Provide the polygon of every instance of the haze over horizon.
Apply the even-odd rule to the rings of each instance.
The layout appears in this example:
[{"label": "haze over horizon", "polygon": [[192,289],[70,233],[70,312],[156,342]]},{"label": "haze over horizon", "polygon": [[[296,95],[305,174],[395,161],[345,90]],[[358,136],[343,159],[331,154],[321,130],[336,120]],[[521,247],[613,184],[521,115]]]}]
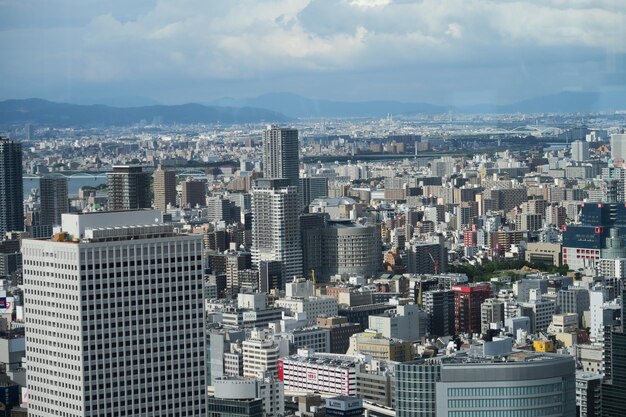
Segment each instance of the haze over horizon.
[{"label": "haze over horizon", "polygon": [[207,103],[224,97],[245,98],[276,92],[287,92],[313,98],[346,101],[388,100],[453,105],[486,103],[503,104],[564,91],[597,91],[615,93],[626,88],[626,44],[618,40],[626,39],[626,3],[607,0],[448,1],[366,0],[296,0],[209,2],[199,0],[111,2],[59,0],[53,4],[27,0],[18,2],[0,1],[0,46],[5,56],[0,71],[0,99],[36,97],[72,103],[91,103],[124,98],[170,104],[193,102]]}]

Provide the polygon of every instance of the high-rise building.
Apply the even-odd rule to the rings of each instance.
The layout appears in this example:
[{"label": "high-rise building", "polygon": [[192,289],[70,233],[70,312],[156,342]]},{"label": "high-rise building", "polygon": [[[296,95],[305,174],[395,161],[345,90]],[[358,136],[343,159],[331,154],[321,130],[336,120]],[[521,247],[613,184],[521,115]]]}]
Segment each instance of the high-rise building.
[{"label": "high-rise building", "polygon": [[189,179],[182,183],[181,207],[188,207],[205,206],[206,204],[207,185],[206,181]]},{"label": "high-rise building", "polygon": [[223,196],[211,196],[206,199],[207,211],[207,219],[212,222],[215,221],[219,221],[223,220],[226,224],[237,223],[241,221],[241,214],[240,207],[236,206],[235,203]]},{"label": "high-rise building", "polygon": [[282,261],[283,275],[283,284],[297,276],[302,276],[302,255],[299,216],[299,202],[297,188],[291,185],[288,179],[258,179],[252,193],[252,211],[253,215],[252,230],[252,263],[258,268],[262,261]]},{"label": "high-rise building", "polygon": [[[343,222],[328,222],[327,227],[322,229],[321,238],[321,267],[320,275],[325,279],[337,274],[345,274],[353,276],[372,276],[381,268],[382,262],[381,240],[380,227],[375,224],[368,224],[364,225],[345,221]],[[312,257],[307,255],[308,260]]]},{"label": "high-rise building", "polygon": [[472,334],[481,332],[481,306],[484,301],[491,297],[491,285],[484,283],[473,285],[458,285],[451,288],[455,293],[455,329],[457,334],[462,333],[468,333]]},{"label": "high-rise building", "polygon": [[40,178],[41,225],[61,225],[61,214],[69,212],[68,187],[68,182],[67,178],[61,175],[48,175]]},{"label": "high-rise building", "polygon": [[143,171],[142,166],[113,166],[113,172],[107,174],[108,204],[109,210],[133,210],[151,207],[150,178],[149,173]]},{"label": "high-rise building", "polygon": [[589,153],[589,143],[585,141],[578,140],[571,143],[571,156],[572,160],[579,162],[588,162],[590,154]]},{"label": "high-rise building", "polygon": [[623,134],[615,134],[611,135],[610,145],[611,147],[611,158],[614,160],[620,159],[622,160],[626,160],[626,134],[622,133]]},{"label": "high-rise building", "polygon": [[162,214],[156,210],[63,214],[62,232],[49,240],[23,240],[26,332],[26,352],[28,364],[29,415],[37,417],[62,416],[178,416],[205,415],[206,382],[203,291],[202,236],[175,234],[172,225],[154,222]]},{"label": "high-rise building", "polygon": [[455,334],[455,292],[451,290],[432,290],[423,292],[422,299],[422,305],[429,317],[429,327],[428,331],[431,337],[451,336]]},{"label": "high-rise building", "polygon": [[431,241],[413,241],[408,245],[407,256],[407,264],[408,272],[418,274],[435,274],[445,272],[447,268],[447,250],[441,241],[437,242]]},{"label": "high-rise building", "polygon": [[23,187],[22,168],[22,148],[21,143],[0,137],[0,236],[4,236],[5,232],[10,231],[24,231]]},{"label": "high-rise building", "polygon": [[590,293],[588,288],[571,286],[560,290],[557,292],[556,306],[560,314],[569,313],[577,313],[579,326],[581,325],[583,320],[583,313],[589,310],[590,304]]},{"label": "high-rise building", "polygon": [[177,195],[176,186],[176,171],[174,170],[166,169],[160,164],[154,173],[154,208],[161,210],[166,210],[168,205],[176,206],[176,199]]},{"label": "high-rise building", "polygon": [[602,417],[617,417],[622,416],[626,407],[626,397],[624,394],[626,391],[626,333],[621,331],[613,331],[608,325],[605,329],[604,342],[604,353],[603,357],[605,364],[604,372],[605,378],[602,387]]},{"label": "high-rise building", "polygon": [[300,209],[303,210],[308,209],[308,207],[315,199],[328,196],[328,178],[324,177],[307,177],[303,178],[299,178]]},{"label": "high-rise building", "polygon": [[299,171],[299,153],[298,130],[291,128],[283,128],[273,125],[265,129],[263,145],[263,174],[265,178],[284,178],[289,180],[289,185],[298,187]]}]

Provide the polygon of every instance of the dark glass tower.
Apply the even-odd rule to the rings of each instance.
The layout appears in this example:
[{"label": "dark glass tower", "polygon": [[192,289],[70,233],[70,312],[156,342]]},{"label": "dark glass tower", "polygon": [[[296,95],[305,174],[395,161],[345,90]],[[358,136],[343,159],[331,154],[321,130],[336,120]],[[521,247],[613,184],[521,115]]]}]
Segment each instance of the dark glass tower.
[{"label": "dark glass tower", "polygon": [[22,164],[22,147],[20,143],[0,137],[0,235],[4,235],[8,231],[20,231],[24,230],[23,191]]},{"label": "dark glass tower", "polygon": [[68,181],[66,177],[59,175],[49,175],[40,179],[41,211],[41,224],[46,225],[61,225],[61,214],[69,212],[68,189]]}]

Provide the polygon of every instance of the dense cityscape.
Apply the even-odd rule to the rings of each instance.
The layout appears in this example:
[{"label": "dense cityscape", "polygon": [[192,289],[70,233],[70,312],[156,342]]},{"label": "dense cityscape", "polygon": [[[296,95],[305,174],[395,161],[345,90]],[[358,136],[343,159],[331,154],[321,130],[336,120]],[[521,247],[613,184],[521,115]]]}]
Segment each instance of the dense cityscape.
[{"label": "dense cityscape", "polygon": [[284,125],[172,125],[156,118],[126,127],[93,128],[10,125],[0,143],[0,274],[2,280],[0,353],[3,370],[2,396],[8,415],[51,416],[360,416],[620,416],[626,405],[626,335],[623,328],[626,267],[626,139],[624,114],[449,115],[300,121]]},{"label": "dense cityscape", "polygon": [[626,417],[626,0],[53,0],[0,0],[0,417]]}]

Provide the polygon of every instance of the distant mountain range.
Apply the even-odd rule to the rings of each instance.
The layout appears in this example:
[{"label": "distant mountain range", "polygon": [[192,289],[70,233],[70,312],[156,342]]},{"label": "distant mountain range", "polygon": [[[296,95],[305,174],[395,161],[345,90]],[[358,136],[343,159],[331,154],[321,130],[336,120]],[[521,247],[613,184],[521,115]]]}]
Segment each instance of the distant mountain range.
[{"label": "distant mountain range", "polygon": [[54,126],[83,126],[116,125],[120,126],[138,123],[143,120],[150,124],[156,117],[163,123],[169,124],[174,123],[188,124],[195,123],[220,123],[227,124],[269,122],[287,122],[289,118],[277,112],[260,108],[211,106],[197,104],[167,105],[158,105],[124,108],[101,105],[83,105],[51,102],[43,99],[25,99],[23,100],[8,100],[0,102],[0,124],[25,123],[43,124]]},{"label": "distant mountain range", "polygon": [[389,114],[439,114],[451,111],[461,113],[529,113],[557,112],[564,113],[610,111],[626,109],[626,94],[617,92],[613,93],[583,92],[563,92],[561,93],[533,98],[506,105],[483,104],[464,106],[446,106],[417,102],[379,101],[351,102],[312,99],[289,93],[272,93],[245,99],[224,98],[211,102],[212,105],[223,105],[235,107],[249,106],[273,110],[294,118],[319,117],[380,117]]},{"label": "distant mountain range", "polygon": [[556,94],[533,98],[506,105],[481,104],[466,106],[447,106],[416,102],[380,101],[348,102],[317,99],[312,99],[289,93],[272,93],[245,99],[223,98],[206,104],[156,105],[116,107],[99,104],[91,105],[60,103],[39,99],[9,100],[0,102],[0,124],[29,123],[57,126],[86,126],[129,125],[145,120],[149,124],[156,118],[165,124],[216,123],[228,124],[245,123],[284,123],[296,118],[351,117],[383,117],[388,114],[394,115],[458,113],[583,113],[606,111],[626,110],[626,93],[618,92],[605,93],[591,92],[564,92]]}]

